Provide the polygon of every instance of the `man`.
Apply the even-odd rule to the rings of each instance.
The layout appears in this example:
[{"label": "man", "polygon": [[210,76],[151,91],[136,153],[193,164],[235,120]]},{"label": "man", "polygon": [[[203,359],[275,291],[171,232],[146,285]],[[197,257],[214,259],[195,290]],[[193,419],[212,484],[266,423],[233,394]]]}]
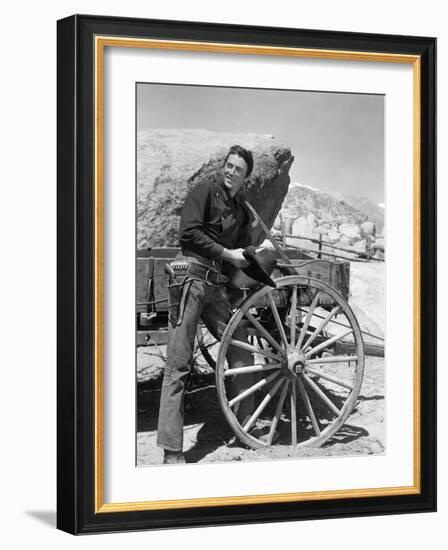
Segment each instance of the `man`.
[{"label": "man", "polygon": [[[219,340],[232,314],[225,286],[227,279],[222,273],[223,260],[238,268],[249,265],[243,254],[244,248],[251,244],[249,215],[240,191],[245,180],[253,169],[253,154],[240,146],[236,145],[231,147],[225,159],[223,171],[217,178],[200,182],[187,197],[182,211],[180,225],[180,242],[183,256],[189,263],[188,273],[179,305],[169,324],[169,339],[160,405],[157,444],[164,449],[164,463],[184,463],[183,449],[184,397],[186,379],[190,371],[197,325],[201,318],[209,330]],[[254,362],[251,353],[230,345],[227,359],[231,368],[248,365]],[[239,420],[247,418],[254,399],[250,396],[240,402],[238,413]],[[237,376],[235,391],[239,393],[249,386],[252,379],[250,375]],[[238,339],[246,340],[245,332],[241,329],[233,336]]]}]

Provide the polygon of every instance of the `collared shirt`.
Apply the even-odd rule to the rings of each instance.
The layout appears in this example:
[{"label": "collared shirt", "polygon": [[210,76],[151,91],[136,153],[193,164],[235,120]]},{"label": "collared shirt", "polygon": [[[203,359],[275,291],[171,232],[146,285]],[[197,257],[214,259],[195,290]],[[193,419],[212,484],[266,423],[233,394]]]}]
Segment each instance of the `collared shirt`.
[{"label": "collared shirt", "polygon": [[223,249],[243,248],[251,244],[250,227],[250,220],[247,208],[244,204],[244,199],[240,191],[232,198],[224,185],[222,177],[221,176],[213,180],[206,180],[198,183],[188,195],[182,210],[180,224],[180,244],[183,250],[189,250],[210,259],[216,259],[220,257]]}]

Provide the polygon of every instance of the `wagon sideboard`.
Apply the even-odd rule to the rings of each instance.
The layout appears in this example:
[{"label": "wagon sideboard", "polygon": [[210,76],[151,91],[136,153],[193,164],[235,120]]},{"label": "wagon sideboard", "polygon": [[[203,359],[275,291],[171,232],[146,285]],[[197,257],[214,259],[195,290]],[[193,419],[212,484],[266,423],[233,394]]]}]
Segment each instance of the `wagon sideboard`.
[{"label": "wagon sideboard", "polygon": [[[155,248],[137,251],[136,274],[136,302],[137,324],[137,345],[149,345],[153,343],[165,344],[167,339],[168,313],[168,276],[165,271],[166,264],[174,259],[179,252],[180,248]],[[297,274],[318,279],[329,284],[347,299],[349,294],[349,284],[350,266],[349,262],[339,260],[329,261],[307,257],[297,249],[285,249],[286,254],[291,260]],[[281,304],[286,298],[280,290],[276,296],[276,301]],[[272,277],[277,277],[283,275],[281,268],[277,268]],[[283,261],[279,259],[281,266]]]}]

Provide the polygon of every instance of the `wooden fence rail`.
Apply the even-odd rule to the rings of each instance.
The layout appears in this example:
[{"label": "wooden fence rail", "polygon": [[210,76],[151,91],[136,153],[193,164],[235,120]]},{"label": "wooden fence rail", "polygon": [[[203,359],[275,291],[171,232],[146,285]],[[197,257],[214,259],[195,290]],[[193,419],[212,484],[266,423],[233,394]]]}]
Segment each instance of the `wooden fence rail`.
[{"label": "wooden fence rail", "polygon": [[[306,240],[318,244],[318,250],[310,249],[292,245],[294,248],[298,248],[306,252],[313,252],[318,254],[318,258],[321,258],[321,255],[326,255],[332,257],[346,259],[353,261],[364,262],[375,261],[384,262],[384,259],[373,257],[371,247],[371,237],[367,235],[366,242],[366,249],[363,251],[351,248],[340,247],[322,239],[322,234],[318,239],[316,238],[294,235],[286,233],[282,223],[281,236],[281,241],[284,247],[286,247],[286,238],[301,240]],[[323,246],[328,247],[332,249],[359,256],[358,258],[352,258],[338,254],[336,254],[323,250]],[[360,257],[362,254],[364,258]]]},{"label": "wooden fence rail", "polygon": [[299,249],[304,252],[318,253],[318,258],[320,259],[322,255],[340,259],[343,259],[355,262],[359,262],[368,263],[369,260],[360,258],[354,258],[346,256],[344,256],[340,254],[334,254],[330,252],[328,252],[324,250],[317,250],[309,248],[305,248],[300,246],[288,245],[290,247]]}]

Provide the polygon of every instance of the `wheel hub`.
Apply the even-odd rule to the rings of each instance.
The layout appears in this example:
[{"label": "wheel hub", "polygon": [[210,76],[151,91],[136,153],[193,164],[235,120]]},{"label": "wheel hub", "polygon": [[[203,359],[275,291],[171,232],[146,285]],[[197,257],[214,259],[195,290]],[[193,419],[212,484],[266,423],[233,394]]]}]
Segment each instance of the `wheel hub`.
[{"label": "wheel hub", "polygon": [[290,372],[295,375],[302,373],[305,367],[306,361],[303,353],[295,350],[288,353],[287,360],[287,367]]}]

